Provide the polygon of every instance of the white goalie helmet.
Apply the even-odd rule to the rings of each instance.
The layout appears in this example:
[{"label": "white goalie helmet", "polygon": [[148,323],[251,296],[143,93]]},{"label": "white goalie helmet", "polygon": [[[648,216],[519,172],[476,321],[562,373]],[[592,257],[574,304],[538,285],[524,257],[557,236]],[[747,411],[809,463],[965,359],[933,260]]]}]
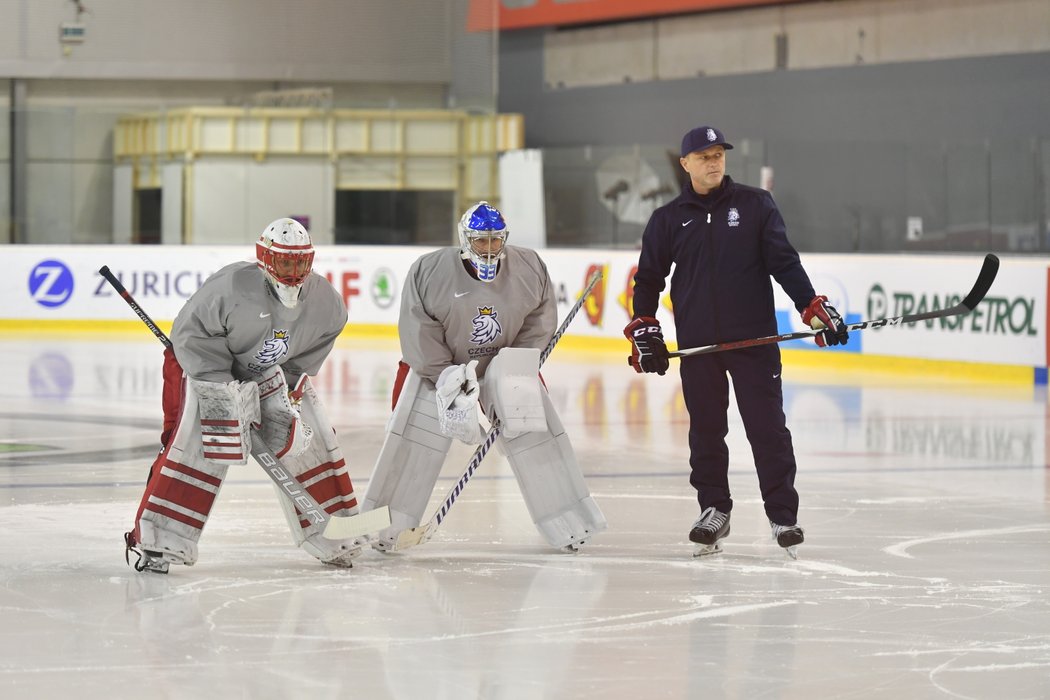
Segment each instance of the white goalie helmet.
[{"label": "white goalie helmet", "polygon": [[256,251],[259,267],[272,290],[283,305],[289,308],[294,308],[298,301],[302,286],[310,274],[315,253],[309,233],[299,222],[289,218],[281,218],[267,225],[256,244]]},{"label": "white goalie helmet", "polygon": [[477,273],[478,279],[483,282],[490,282],[495,278],[498,267],[498,261],[504,257],[506,241],[509,235],[509,231],[502,215],[499,210],[484,201],[480,201],[465,212],[458,224],[462,258],[470,261]]}]

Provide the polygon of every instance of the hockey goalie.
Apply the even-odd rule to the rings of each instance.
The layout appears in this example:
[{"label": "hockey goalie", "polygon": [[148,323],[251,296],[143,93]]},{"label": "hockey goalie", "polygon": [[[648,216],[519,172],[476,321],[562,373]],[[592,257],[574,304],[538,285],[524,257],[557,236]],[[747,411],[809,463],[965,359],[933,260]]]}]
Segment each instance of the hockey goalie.
[{"label": "hockey goalie", "polygon": [[[345,304],[330,283],[312,270],[314,250],[308,231],[293,219],[278,219],[265,228],[256,245],[256,261],[231,263],[210,276],[179,312],[171,330],[171,347],[165,350],[162,449],[152,466],[132,531],[125,534],[126,553],[137,553],[136,570],[166,573],[171,564],[193,565],[198,558],[197,544],[230,466],[247,464],[253,440],[260,440],[320,505],[331,515],[350,516],[359,509],[336,435],[309,377],[319,371],[347,320]],[[305,518],[282,491],[277,494],[296,544],[325,564],[348,567],[369,537],[332,541],[321,536],[320,526]]]},{"label": "hockey goalie", "polygon": [[429,253],[414,261],[404,286],[399,321],[399,334],[402,353],[386,436],[365,495],[365,511],[388,505],[392,523],[371,542],[379,551],[392,551],[399,532],[419,525],[453,438],[471,445],[481,443],[480,411],[503,425],[498,443],[509,462],[533,522],[550,546],[572,551],[607,527],[605,517],[589,493],[570,442],[539,375],[540,353],[556,331],[557,313],[549,271],[535,251],[505,244],[509,233],[501,212],[484,201],[469,207],[459,223],[460,244]]}]

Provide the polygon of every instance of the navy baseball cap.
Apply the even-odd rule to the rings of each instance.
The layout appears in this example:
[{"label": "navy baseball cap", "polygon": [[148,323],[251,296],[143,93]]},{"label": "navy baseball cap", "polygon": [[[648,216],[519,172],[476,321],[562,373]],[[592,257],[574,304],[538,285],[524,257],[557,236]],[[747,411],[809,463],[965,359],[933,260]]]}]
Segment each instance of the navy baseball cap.
[{"label": "navy baseball cap", "polygon": [[728,150],[734,147],[725,141],[724,134],[716,128],[709,126],[702,126],[691,130],[683,137],[681,148],[681,157],[685,157],[693,152],[703,150],[712,146],[721,145]]}]

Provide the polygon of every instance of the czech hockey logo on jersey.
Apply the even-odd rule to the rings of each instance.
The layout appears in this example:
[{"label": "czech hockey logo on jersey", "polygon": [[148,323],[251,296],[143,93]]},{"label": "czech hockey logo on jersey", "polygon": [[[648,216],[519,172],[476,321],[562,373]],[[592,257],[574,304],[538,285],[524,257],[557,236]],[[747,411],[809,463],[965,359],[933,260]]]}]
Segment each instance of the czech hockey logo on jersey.
[{"label": "czech hockey logo on jersey", "polygon": [[482,345],[493,342],[502,332],[502,329],[497,318],[497,313],[494,307],[477,307],[479,312],[477,316],[472,319],[473,328],[470,341],[478,345]]},{"label": "czech hockey logo on jersey", "polygon": [[265,341],[262,349],[256,354],[254,358],[257,362],[250,363],[249,368],[253,371],[258,373],[275,364],[288,353],[289,347],[290,333],[286,330],[278,330],[274,329],[272,333],[272,338]]},{"label": "czech hockey logo on jersey", "polygon": [[740,222],[740,216],[738,211],[736,207],[731,207],[728,212],[728,227],[735,227],[739,226]]}]

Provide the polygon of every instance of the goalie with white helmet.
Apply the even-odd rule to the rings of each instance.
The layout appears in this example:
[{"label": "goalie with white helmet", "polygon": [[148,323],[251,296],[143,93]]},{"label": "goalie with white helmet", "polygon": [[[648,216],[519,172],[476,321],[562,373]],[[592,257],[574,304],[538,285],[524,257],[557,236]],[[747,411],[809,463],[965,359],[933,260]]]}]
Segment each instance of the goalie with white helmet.
[{"label": "goalie with white helmet", "polygon": [[[318,373],[348,319],[343,299],[325,278],[312,271],[314,250],[309,233],[296,221],[282,217],[266,226],[256,244],[256,260],[229,264],[210,276],[178,313],[170,333],[171,347],[165,351],[163,404],[165,420],[161,452],[153,464],[132,531],[124,537],[128,550],[140,554],[136,569],[166,572],[171,563],[190,565],[197,560],[197,543],[229,467],[247,463],[252,439],[261,439],[291,475],[332,515],[355,515],[358,507],[339,443],[309,377]],[[365,541],[323,539],[317,525],[303,519],[283,493],[279,497],[297,546],[326,563],[346,567]]]},{"label": "goalie with white helmet", "polygon": [[400,530],[418,526],[453,438],[473,445],[480,441],[479,406],[502,421],[501,448],[507,456],[536,527],[551,546],[574,549],[607,526],[604,517],[589,494],[570,442],[539,377],[539,356],[557,329],[557,312],[554,287],[545,264],[535,251],[506,244],[509,229],[499,209],[480,201],[466,210],[458,225],[460,244],[424,254],[411,265],[403,290],[398,326],[402,356],[394,388],[394,412],[365,497],[364,510],[389,505],[392,526],[383,531],[373,546],[388,551]]},{"label": "goalie with white helmet", "polygon": [[271,288],[283,305],[289,308],[295,308],[304,283],[311,271],[314,257],[314,250],[310,236],[306,230],[299,222],[289,218],[275,220],[265,228],[256,245],[258,264]]}]

